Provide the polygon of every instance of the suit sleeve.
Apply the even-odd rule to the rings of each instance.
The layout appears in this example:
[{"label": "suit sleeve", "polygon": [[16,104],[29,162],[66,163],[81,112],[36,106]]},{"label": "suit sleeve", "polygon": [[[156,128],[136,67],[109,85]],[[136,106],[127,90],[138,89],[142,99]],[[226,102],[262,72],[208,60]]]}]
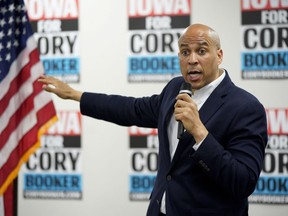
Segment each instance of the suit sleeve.
[{"label": "suit sleeve", "polygon": [[98,119],[114,123],[119,125],[126,126],[130,126],[135,125],[141,127],[157,128],[158,124],[159,112],[161,106],[163,102],[163,98],[167,97],[167,94],[173,93],[175,86],[178,90],[183,81],[183,77],[178,77],[169,81],[160,94],[156,94],[148,97],[141,97],[137,98],[118,95],[109,95],[97,93],[84,92],[80,100],[80,110],[82,114]]},{"label": "suit sleeve", "polygon": [[267,126],[265,110],[259,102],[254,100],[242,106],[234,117],[226,132],[228,138],[221,144],[210,132],[199,148],[194,154],[193,157],[197,163],[213,182],[224,190],[239,198],[244,198],[250,195],[254,190],[263,165],[265,149],[267,141]]},{"label": "suit sleeve", "polygon": [[135,98],[133,97],[126,97],[118,95],[108,95],[104,94],[84,92],[82,96],[80,102],[80,110],[83,115],[110,122],[120,125],[125,126],[129,126],[136,125],[140,127],[149,127],[153,128],[157,127],[158,114],[159,106],[159,95],[154,95],[150,97]]}]

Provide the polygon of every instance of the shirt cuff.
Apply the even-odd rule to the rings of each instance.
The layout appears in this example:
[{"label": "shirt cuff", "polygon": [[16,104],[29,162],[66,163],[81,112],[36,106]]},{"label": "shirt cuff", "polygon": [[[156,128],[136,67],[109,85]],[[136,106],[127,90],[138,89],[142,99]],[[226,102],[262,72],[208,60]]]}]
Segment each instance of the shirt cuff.
[{"label": "shirt cuff", "polygon": [[201,145],[205,139],[206,137],[197,144],[195,144],[194,143],[193,148],[196,152]]}]

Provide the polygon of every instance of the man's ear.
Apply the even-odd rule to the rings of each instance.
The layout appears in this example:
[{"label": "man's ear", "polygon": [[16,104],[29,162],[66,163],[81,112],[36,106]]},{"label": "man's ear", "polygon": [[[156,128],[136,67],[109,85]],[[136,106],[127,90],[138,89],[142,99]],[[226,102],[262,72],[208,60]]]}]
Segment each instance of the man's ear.
[{"label": "man's ear", "polygon": [[223,59],[223,51],[221,48],[217,50],[218,61],[218,65],[220,65],[222,63]]}]

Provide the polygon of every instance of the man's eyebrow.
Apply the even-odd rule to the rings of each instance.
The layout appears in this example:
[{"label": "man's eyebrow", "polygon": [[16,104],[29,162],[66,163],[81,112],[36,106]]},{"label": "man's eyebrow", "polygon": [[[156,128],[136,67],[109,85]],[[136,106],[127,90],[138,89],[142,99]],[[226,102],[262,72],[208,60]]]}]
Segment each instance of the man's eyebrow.
[{"label": "man's eyebrow", "polygon": [[190,46],[186,43],[182,43],[181,42],[180,47],[187,47]]},{"label": "man's eyebrow", "polygon": [[205,41],[200,41],[198,44],[201,46],[209,46],[209,44]]},{"label": "man's eyebrow", "polygon": [[[209,46],[209,44],[205,41],[199,41],[197,44],[200,46]],[[181,42],[180,47],[188,47],[189,45],[189,43],[182,43]]]}]

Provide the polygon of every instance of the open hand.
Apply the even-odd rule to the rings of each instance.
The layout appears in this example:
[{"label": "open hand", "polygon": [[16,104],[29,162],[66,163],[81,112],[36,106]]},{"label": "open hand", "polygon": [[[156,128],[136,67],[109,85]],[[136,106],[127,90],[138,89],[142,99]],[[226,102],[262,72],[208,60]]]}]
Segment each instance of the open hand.
[{"label": "open hand", "polygon": [[48,92],[53,93],[59,97],[63,99],[69,99],[73,100],[80,101],[81,95],[82,97],[82,92],[76,90],[72,88],[67,84],[62,81],[51,76],[49,76],[41,75],[38,81],[44,84],[43,87],[44,90]]}]

